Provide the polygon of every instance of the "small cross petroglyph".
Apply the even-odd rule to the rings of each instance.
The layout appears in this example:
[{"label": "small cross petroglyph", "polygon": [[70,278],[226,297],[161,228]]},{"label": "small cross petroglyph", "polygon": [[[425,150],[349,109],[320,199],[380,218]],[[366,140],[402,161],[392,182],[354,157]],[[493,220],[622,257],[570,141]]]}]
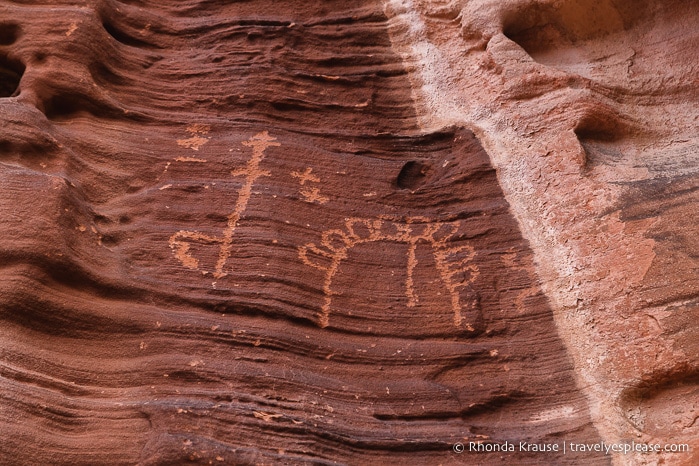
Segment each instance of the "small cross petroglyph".
[{"label": "small cross petroglyph", "polygon": [[200,147],[209,142],[210,137],[203,137],[210,131],[210,127],[207,125],[197,124],[193,124],[186,129],[191,134],[191,138],[177,140],[177,143],[179,146],[189,148],[195,151],[198,151]]},{"label": "small cross petroglyph", "polygon": [[312,173],[312,168],[308,167],[304,172],[296,171],[291,173],[292,177],[299,179],[299,183],[302,187],[300,192],[306,202],[324,204],[330,199],[320,194],[320,188],[307,186],[306,183],[320,183],[320,178]]}]

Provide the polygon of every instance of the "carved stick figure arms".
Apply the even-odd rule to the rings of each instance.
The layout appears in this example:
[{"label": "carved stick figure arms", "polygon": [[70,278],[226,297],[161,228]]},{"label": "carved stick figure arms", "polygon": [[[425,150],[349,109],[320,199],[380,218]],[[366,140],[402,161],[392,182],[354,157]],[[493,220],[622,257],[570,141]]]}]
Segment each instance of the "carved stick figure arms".
[{"label": "carved stick figure arms", "polygon": [[[343,260],[347,259],[349,251],[357,245],[382,241],[396,242],[407,245],[407,277],[405,283],[405,292],[408,307],[416,307],[418,300],[413,280],[415,269],[418,263],[416,252],[418,244],[423,243],[430,245],[436,268],[443,283],[449,293],[454,325],[458,328],[462,327],[470,331],[474,330],[472,323],[463,322],[461,291],[469,288],[479,275],[479,268],[472,262],[476,252],[471,245],[451,246],[448,242],[453,239],[459,227],[459,222],[434,222],[422,217],[412,217],[403,222],[383,219],[350,218],[345,220],[345,228],[341,230],[328,230],[322,233],[320,246],[310,243],[300,247],[298,251],[300,259],[307,265],[325,272],[323,287],[324,301],[318,317],[319,327],[328,327],[333,293],[331,286]],[[199,260],[192,255],[190,250],[193,243],[199,244],[220,245],[219,255],[213,273],[214,279],[225,277],[224,269],[230,256],[235,232],[250,199],[254,183],[262,176],[271,176],[269,172],[260,168],[260,164],[268,147],[281,145],[264,130],[241,144],[252,148],[252,156],[244,168],[232,171],[231,175],[244,177],[233,212],[227,217],[227,225],[221,236],[211,236],[198,231],[181,230],[169,237],[169,245],[178,259],[186,268],[199,269]],[[310,168],[303,172],[293,172],[292,176],[299,178],[301,184],[319,181]],[[328,199],[306,193],[306,201],[324,203]]]},{"label": "carved stick figure arms", "polygon": [[169,244],[176,256],[184,266],[193,269],[198,269],[199,261],[190,254],[191,243],[196,242],[202,244],[220,244],[220,252],[213,276],[218,279],[226,275],[223,270],[230,255],[234,233],[251,197],[253,185],[257,179],[263,176],[271,176],[268,171],[260,169],[260,163],[264,157],[264,153],[267,148],[273,146],[280,146],[274,137],[269,136],[267,130],[257,134],[241,144],[252,148],[253,153],[251,158],[243,169],[231,171],[232,176],[244,176],[244,183],[240,189],[234,210],[228,217],[227,226],[223,232],[223,236],[217,237],[206,235],[200,232],[181,230],[170,237]]},{"label": "carved stick figure arms", "polygon": [[[463,323],[460,289],[469,287],[479,275],[479,269],[472,261],[475,255],[474,247],[467,245],[450,247],[447,243],[455,234],[458,228],[458,223],[435,222],[427,223],[427,218],[409,218],[405,223],[384,220],[353,218],[345,219],[345,230],[327,230],[322,234],[320,247],[310,243],[299,248],[299,256],[305,264],[325,272],[323,287],[325,296],[322,308],[318,317],[320,327],[328,327],[333,293],[332,283],[342,261],[347,259],[349,250],[360,244],[382,241],[396,242],[408,245],[407,256],[407,274],[405,289],[408,307],[414,307],[419,299],[414,291],[413,274],[417,261],[415,253],[418,243],[423,242],[431,245],[436,267],[445,286],[450,294],[451,306],[454,314],[453,321],[457,329],[463,325],[469,331],[475,330],[470,323]],[[457,275],[469,276],[457,281]]]}]

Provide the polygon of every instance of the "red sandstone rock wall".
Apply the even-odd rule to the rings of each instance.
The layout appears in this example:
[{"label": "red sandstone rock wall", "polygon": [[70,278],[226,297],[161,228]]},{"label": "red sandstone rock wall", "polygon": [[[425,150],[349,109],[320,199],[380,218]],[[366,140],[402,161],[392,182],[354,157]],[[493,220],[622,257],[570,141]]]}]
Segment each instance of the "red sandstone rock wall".
[{"label": "red sandstone rock wall", "polygon": [[[699,82],[695,51],[699,40],[699,2],[606,0],[437,2],[387,1],[393,40],[411,74],[422,130],[466,122],[478,134],[498,172],[499,182],[525,237],[531,242],[545,294],[552,304],[559,333],[574,360],[575,370],[589,400],[594,424],[606,442],[628,441],[689,444],[696,451],[699,436],[698,413],[696,324],[699,269],[697,259],[697,170],[699,163],[697,145]],[[696,453],[614,456],[617,464],[697,464]]]},{"label": "red sandstone rock wall", "polygon": [[[533,2],[472,2],[449,5],[370,1],[200,1],[0,2],[0,10],[0,386],[0,464],[496,464],[609,464],[612,458],[602,453],[454,453],[456,442],[591,442],[666,438],[695,439],[696,405],[694,303],[696,296],[695,199],[696,64],[671,56],[677,84],[645,83],[604,104],[566,94],[615,92],[616,55],[600,56],[608,38],[647,28],[654,8],[641,9],[625,22],[597,26],[572,2],[563,10]],[[628,108],[653,108],[654,122],[677,122],[647,134]],[[662,21],[684,24],[677,5]],[[636,161],[662,147],[673,155]],[[651,54],[653,40],[647,39],[636,53]],[[683,413],[676,411],[678,397],[688,400]],[[636,358],[619,357],[620,346]]]}]

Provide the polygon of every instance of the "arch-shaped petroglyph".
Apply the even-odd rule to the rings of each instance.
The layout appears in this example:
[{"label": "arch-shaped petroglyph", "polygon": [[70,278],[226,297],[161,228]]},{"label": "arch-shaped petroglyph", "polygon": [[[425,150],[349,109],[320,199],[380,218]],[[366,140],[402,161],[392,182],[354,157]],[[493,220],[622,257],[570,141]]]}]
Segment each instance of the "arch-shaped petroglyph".
[{"label": "arch-shaped petroglyph", "polygon": [[[414,288],[413,273],[417,265],[416,250],[418,244],[422,242],[430,245],[437,270],[450,295],[451,305],[454,315],[453,319],[455,327],[461,327],[463,322],[460,290],[469,287],[479,275],[479,269],[473,262],[476,252],[471,245],[450,246],[449,242],[455,235],[459,226],[459,222],[431,222],[423,217],[410,217],[404,223],[386,219],[347,218],[343,229],[328,230],[322,233],[320,246],[310,243],[299,248],[299,257],[307,265],[325,272],[323,290],[325,295],[323,305],[318,318],[320,327],[328,327],[333,293],[332,282],[343,260],[347,259],[349,251],[354,247],[361,244],[383,241],[395,242],[408,245],[407,254],[407,274],[405,289],[408,307],[414,307],[419,300]],[[463,323],[464,327],[470,331],[475,330],[470,323]],[[464,274],[464,279],[456,279],[459,274]]]},{"label": "arch-shaped petroglyph", "polygon": [[260,164],[268,147],[280,145],[274,137],[269,136],[267,130],[257,134],[241,144],[252,148],[252,156],[245,167],[231,172],[232,176],[245,176],[244,183],[240,189],[234,211],[228,216],[227,226],[224,230],[222,236],[209,236],[200,232],[180,230],[170,237],[169,244],[176,256],[184,266],[193,269],[198,269],[199,261],[190,254],[191,243],[196,242],[200,244],[220,244],[220,251],[213,275],[217,279],[226,275],[223,270],[230,255],[234,233],[251,197],[253,185],[257,179],[263,176],[270,176],[269,172],[260,168]]}]

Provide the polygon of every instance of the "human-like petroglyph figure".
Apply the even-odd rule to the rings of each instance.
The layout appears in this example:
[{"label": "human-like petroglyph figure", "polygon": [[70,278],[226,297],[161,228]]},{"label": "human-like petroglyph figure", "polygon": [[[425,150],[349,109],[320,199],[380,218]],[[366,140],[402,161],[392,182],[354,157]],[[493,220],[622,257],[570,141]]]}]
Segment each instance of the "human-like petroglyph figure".
[{"label": "human-like petroglyph figure", "polygon": [[194,151],[198,151],[200,147],[209,142],[210,137],[206,137],[210,130],[210,125],[194,124],[187,128],[187,132],[191,135],[189,138],[177,140],[177,144],[182,147],[190,148]]},{"label": "human-like petroglyph figure", "polygon": [[312,168],[308,167],[304,172],[296,171],[292,172],[291,176],[298,179],[299,183],[302,187],[300,192],[305,202],[323,204],[327,203],[329,199],[327,197],[320,194],[320,188],[306,185],[306,183],[320,183],[320,178],[312,173]]},{"label": "human-like petroglyph figure", "polygon": [[222,236],[211,236],[195,231],[189,231],[181,230],[170,237],[169,244],[176,256],[184,266],[193,269],[198,269],[199,261],[190,254],[191,243],[196,242],[202,244],[220,244],[220,252],[213,276],[218,279],[226,275],[223,270],[230,255],[234,233],[251,197],[253,185],[257,179],[263,176],[270,176],[269,172],[260,168],[260,164],[268,147],[280,145],[274,137],[269,136],[267,130],[257,134],[241,144],[252,148],[253,155],[245,167],[231,172],[232,176],[245,176],[244,183],[240,189],[234,210],[228,217],[227,226],[224,230]]},{"label": "human-like petroglyph figure", "polygon": [[[431,245],[437,270],[450,295],[451,305],[454,315],[453,319],[455,327],[463,327],[470,331],[475,330],[470,322],[463,323],[460,291],[465,288],[469,288],[479,275],[479,269],[473,262],[476,252],[471,245],[450,246],[449,242],[455,235],[459,226],[459,222],[431,222],[423,217],[410,217],[404,222],[382,219],[347,218],[344,229],[327,230],[322,234],[320,246],[310,243],[299,248],[299,257],[305,264],[325,272],[325,279],[323,284],[324,302],[318,318],[320,327],[328,327],[333,294],[332,283],[343,260],[347,259],[349,251],[357,245],[374,242],[385,241],[407,244],[407,276],[405,284],[405,291],[408,307],[414,307],[418,301],[413,282],[413,273],[417,265],[416,248],[420,242]],[[462,275],[463,279],[457,279],[457,275]]]}]

